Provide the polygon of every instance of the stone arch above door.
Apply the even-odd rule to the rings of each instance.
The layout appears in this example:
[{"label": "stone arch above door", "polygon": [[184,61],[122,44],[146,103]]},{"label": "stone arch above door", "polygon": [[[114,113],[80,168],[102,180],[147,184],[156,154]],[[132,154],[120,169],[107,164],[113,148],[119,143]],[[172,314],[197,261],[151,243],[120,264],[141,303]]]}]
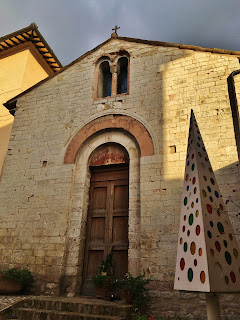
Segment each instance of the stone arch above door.
[{"label": "stone arch above door", "polygon": [[140,156],[150,156],[154,154],[154,147],[152,138],[148,130],[137,120],[129,116],[116,114],[118,115],[109,115],[103,116],[92,121],[87,124],[82,128],[78,132],[71,141],[66,151],[64,159],[64,164],[74,164],[78,151],[86,140],[91,136],[100,131],[106,129],[120,129],[129,132],[136,140],[140,150]]},{"label": "stone arch above door", "polygon": [[125,131],[112,129],[114,130],[103,130],[99,133],[88,138],[88,143],[84,143],[78,151],[75,162],[75,166],[73,171],[71,195],[71,202],[68,220],[69,225],[66,237],[66,251],[63,274],[63,288],[69,287],[75,294],[79,294],[82,280],[83,265],[84,259],[84,251],[86,226],[88,207],[90,178],[89,165],[91,165],[92,156],[95,150],[100,150],[101,146],[106,145],[119,144],[120,147],[125,148],[129,158],[125,160],[127,163],[129,159],[129,241],[128,262],[129,272],[135,276],[140,273],[140,261],[141,257],[140,242],[141,237],[140,226],[140,161],[140,151],[136,139]]}]

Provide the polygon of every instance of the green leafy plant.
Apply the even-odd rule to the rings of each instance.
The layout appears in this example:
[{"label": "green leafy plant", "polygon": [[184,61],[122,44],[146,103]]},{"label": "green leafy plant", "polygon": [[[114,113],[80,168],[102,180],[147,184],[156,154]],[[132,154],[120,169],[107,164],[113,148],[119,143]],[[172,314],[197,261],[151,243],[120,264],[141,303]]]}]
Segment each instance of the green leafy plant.
[{"label": "green leafy plant", "polygon": [[109,275],[113,274],[112,273],[113,263],[112,258],[112,254],[108,254],[105,260],[103,260],[100,264],[98,268],[98,273],[105,273],[105,272]]},{"label": "green leafy plant", "polygon": [[3,278],[21,282],[23,282],[24,288],[25,291],[29,289],[30,289],[34,282],[34,279],[31,272],[27,269],[25,269],[9,268],[9,269],[1,271],[0,272],[3,276]]},{"label": "green leafy plant", "polygon": [[147,292],[148,289],[146,288],[147,284],[152,280],[149,278],[145,278],[145,276],[144,275],[140,275],[136,277],[134,277],[130,274],[126,274],[126,277],[124,281],[123,279],[123,288],[131,293],[133,297],[133,303],[132,303],[136,314],[142,315],[143,314],[148,310],[149,306],[149,298]]},{"label": "green leafy plant", "polygon": [[110,286],[110,290],[113,291],[120,289],[124,288],[123,287],[123,283],[122,280],[115,277],[112,277],[112,280]]},{"label": "green leafy plant", "polygon": [[103,286],[104,282],[104,280],[109,279],[111,279],[111,277],[106,275],[101,275],[103,274],[99,273],[98,274],[92,277],[93,282],[95,285],[95,286],[99,287]]}]

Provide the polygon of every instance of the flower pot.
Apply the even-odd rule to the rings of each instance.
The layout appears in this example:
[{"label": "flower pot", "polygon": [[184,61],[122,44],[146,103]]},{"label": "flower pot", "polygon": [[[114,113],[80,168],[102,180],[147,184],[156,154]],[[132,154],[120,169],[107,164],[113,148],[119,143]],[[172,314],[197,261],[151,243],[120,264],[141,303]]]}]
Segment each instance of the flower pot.
[{"label": "flower pot", "polygon": [[109,291],[110,285],[112,281],[113,280],[108,278],[103,280],[103,284],[100,286],[96,286],[96,297],[99,298],[106,298]]},{"label": "flower pot", "polygon": [[131,293],[128,289],[124,289],[125,298],[126,302],[126,304],[132,304],[133,302],[133,296],[132,291]]},{"label": "flower pot", "polygon": [[23,289],[24,285],[23,282],[9,279],[3,278],[2,274],[1,276],[0,274],[0,294],[18,293],[19,292]]}]

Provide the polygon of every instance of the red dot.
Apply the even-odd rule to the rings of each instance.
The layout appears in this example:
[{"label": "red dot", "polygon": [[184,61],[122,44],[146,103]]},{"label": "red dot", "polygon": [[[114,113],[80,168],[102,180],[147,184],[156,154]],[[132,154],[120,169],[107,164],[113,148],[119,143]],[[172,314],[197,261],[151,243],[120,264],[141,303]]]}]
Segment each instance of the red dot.
[{"label": "red dot", "polygon": [[221,211],[222,210],[223,212],[223,207],[221,203],[219,206]]},{"label": "red dot", "polygon": [[192,160],[194,158],[194,154],[192,154]]},{"label": "red dot", "polygon": [[230,273],[230,277],[233,283],[237,282],[236,281],[236,277],[234,273],[234,272],[231,271]]},{"label": "red dot", "polygon": [[196,235],[198,236],[200,233],[200,226],[198,224],[196,227]]},{"label": "red dot", "polygon": [[185,231],[185,227],[184,225],[182,229],[183,231],[184,233]]},{"label": "red dot", "polygon": [[215,243],[215,246],[218,252],[222,251],[221,250],[221,246],[219,242],[217,240]]},{"label": "red dot", "polygon": [[194,266],[197,266],[197,260],[195,258],[194,262]]},{"label": "red dot", "polygon": [[195,176],[192,181],[193,186],[194,185],[196,181],[196,180]]},{"label": "red dot", "polygon": [[181,270],[184,270],[185,265],[185,261],[184,258],[181,258],[180,262],[180,266]]},{"label": "red dot", "polygon": [[207,205],[207,210],[211,215],[212,213],[212,205],[208,204]]}]

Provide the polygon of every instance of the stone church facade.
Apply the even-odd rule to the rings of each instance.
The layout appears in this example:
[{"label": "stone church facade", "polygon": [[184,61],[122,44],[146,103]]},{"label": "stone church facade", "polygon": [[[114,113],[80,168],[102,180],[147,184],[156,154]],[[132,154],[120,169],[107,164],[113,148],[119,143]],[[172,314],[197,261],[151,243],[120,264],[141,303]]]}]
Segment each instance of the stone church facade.
[{"label": "stone church facade", "polygon": [[[185,164],[190,113],[193,109],[223,197],[238,202],[239,192],[239,178],[238,159],[232,115],[228,94],[227,77],[239,67],[239,52],[235,52],[118,37],[114,36],[50,77],[9,101],[4,105],[16,113],[7,156],[0,184],[0,240],[1,268],[12,266],[30,268],[37,280],[36,293],[78,295],[91,292],[89,280],[104,256],[112,251],[116,273],[131,272],[134,276],[143,273],[153,279],[150,292],[154,300],[154,308],[164,311],[171,310],[184,315],[186,309],[196,312],[205,307],[199,294],[180,294],[173,291],[182,186]],[[237,219],[233,219],[235,233],[239,233],[240,224]],[[229,202],[230,215],[236,213],[235,203]],[[232,310],[236,310],[238,306],[232,296]],[[111,217],[106,216],[109,210]]]}]

